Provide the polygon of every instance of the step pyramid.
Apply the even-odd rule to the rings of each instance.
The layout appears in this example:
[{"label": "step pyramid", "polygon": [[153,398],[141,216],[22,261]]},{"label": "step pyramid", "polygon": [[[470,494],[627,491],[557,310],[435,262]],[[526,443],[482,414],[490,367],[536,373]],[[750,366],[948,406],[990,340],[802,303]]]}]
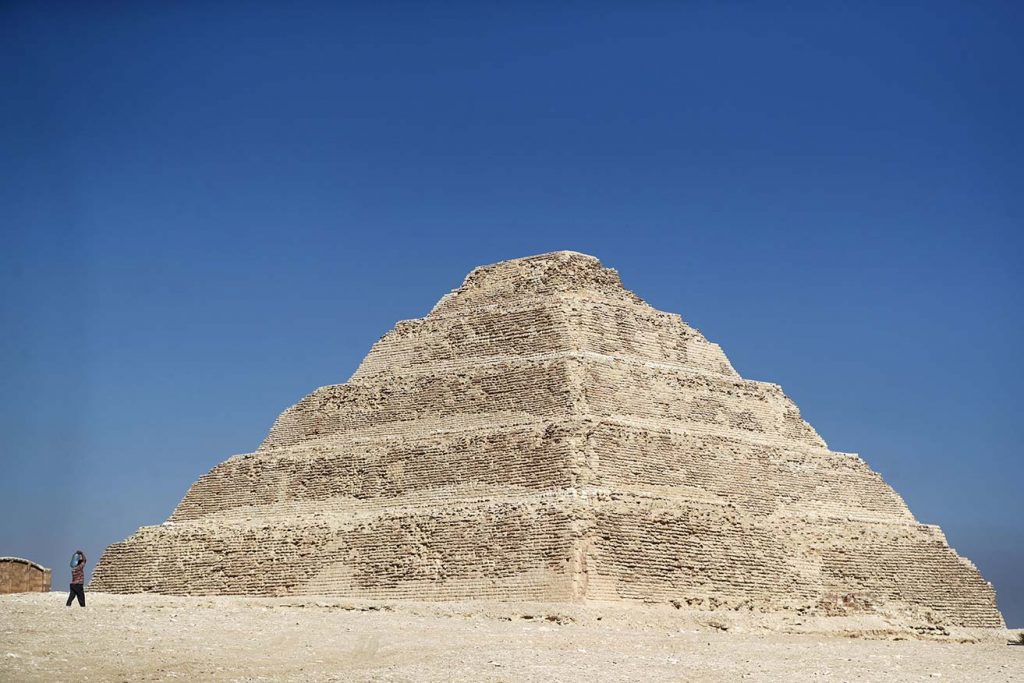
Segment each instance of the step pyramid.
[{"label": "step pyramid", "polygon": [[719,348],[674,314],[657,311],[622,286],[619,275],[590,256],[565,250],[476,268],[424,318],[400,322],[376,343],[348,383],[321,387],[281,414],[256,452],[229,458],[196,481],[168,520],[109,546],[95,570],[91,590],[177,594],[330,595],[369,599],[574,601],[593,600],[664,601],[704,608],[832,614],[855,608],[964,626],[1002,627],[993,590],[972,564],[949,547],[939,527],[918,523],[899,495],[856,455],[831,451],[777,384],[742,379]]}]

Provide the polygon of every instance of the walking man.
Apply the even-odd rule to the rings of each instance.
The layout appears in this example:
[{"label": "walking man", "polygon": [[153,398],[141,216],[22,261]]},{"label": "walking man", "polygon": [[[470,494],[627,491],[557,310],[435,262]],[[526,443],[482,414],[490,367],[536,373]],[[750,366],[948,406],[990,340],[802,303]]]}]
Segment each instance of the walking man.
[{"label": "walking man", "polygon": [[71,564],[72,569],[71,576],[70,593],[67,599],[66,606],[70,607],[74,598],[77,596],[78,602],[81,607],[85,607],[84,582],[84,567],[86,563],[86,557],[83,551],[77,550],[72,557]]}]

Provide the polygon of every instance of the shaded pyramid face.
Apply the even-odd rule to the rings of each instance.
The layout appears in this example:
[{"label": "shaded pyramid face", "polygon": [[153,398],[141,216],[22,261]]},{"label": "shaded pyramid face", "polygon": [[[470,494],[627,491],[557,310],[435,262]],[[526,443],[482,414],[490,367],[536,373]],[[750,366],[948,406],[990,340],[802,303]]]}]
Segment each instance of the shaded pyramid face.
[{"label": "shaded pyramid face", "polygon": [[617,273],[588,255],[558,252],[477,268],[423,319],[402,322],[378,341],[348,383],[320,388],[281,414],[257,452],[233,457],[199,478],[165,524],[146,528],[107,549],[93,576],[92,590],[183,594],[330,595],[378,599],[628,600],[667,601],[696,607],[834,613],[855,608],[967,626],[1003,626],[992,589],[971,563],[949,548],[939,528],[918,523],[897,494],[856,455],[831,452],[778,385],[741,379],[720,349],[676,316],[656,311],[622,286]]}]

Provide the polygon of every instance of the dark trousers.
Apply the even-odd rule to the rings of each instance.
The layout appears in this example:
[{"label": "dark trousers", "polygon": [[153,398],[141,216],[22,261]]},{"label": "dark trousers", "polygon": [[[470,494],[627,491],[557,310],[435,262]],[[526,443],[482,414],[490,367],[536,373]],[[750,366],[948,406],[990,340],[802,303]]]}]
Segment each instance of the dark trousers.
[{"label": "dark trousers", "polygon": [[85,606],[84,584],[80,583],[72,583],[70,586],[70,593],[67,599],[66,606],[71,606],[73,600],[77,595],[78,602],[81,607]]}]

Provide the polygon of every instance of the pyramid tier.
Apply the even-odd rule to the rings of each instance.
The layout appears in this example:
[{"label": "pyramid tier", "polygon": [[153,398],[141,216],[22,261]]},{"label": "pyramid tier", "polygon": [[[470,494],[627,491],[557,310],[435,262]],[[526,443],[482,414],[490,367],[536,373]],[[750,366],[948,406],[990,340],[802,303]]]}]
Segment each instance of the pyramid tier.
[{"label": "pyramid tier", "polygon": [[448,420],[415,425],[421,429],[400,434],[359,433],[307,441],[291,447],[272,449],[236,457],[219,464],[194,483],[171,517],[172,521],[186,521],[238,509],[249,510],[261,506],[307,501],[339,504],[369,502],[381,507],[418,494],[439,497],[444,487],[463,486],[494,487],[497,491],[563,489],[574,485],[574,450],[570,440],[578,438],[582,430],[550,421],[518,422],[469,426]]},{"label": "pyramid tier", "polygon": [[218,519],[216,523],[188,522],[142,528],[127,540],[110,546],[94,574],[90,588],[98,591],[204,595],[329,595],[365,599],[377,598],[434,600],[483,598],[549,600],[565,600],[573,598],[574,521],[572,507],[546,502],[503,501],[458,505],[434,505],[414,510],[398,509],[354,516],[304,510],[283,515],[263,515],[255,519]]},{"label": "pyramid tier", "polygon": [[315,439],[229,459],[213,468],[190,488],[170,519],[177,522],[217,515],[232,509],[237,514],[256,514],[257,507],[307,501],[344,505],[345,500],[393,506],[409,496],[436,496],[451,487],[490,487],[499,493],[589,488],[705,499],[732,504],[750,515],[848,516],[894,522],[916,523],[899,496],[857,457],[808,446],[781,446],[760,442],[743,432],[729,438],[710,432],[681,431],[634,421],[577,419],[466,426],[453,421],[416,421],[417,431],[382,434],[372,430]]},{"label": "pyramid tier", "polygon": [[372,383],[323,386],[281,414],[260,449],[288,446],[308,439],[386,424],[433,418],[489,415],[498,420],[572,417],[631,416],[699,427],[713,426],[725,433],[745,433],[786,443],[824,447],[824,442],[800,416],[799,410],[777,385],[691,371],[679,367],[638,362],[632,359],[577,352],[570,352],[486,362],[464,362],[431,372],[405,372],[400,378],[382,373],[374,376]]},{"label": "pyramid tier", "polygon": [[994,593],[972,564],[955,555],[936,526],[885,524],[836,519],[808,525],[804,520],[789,520],[789,524],[746,518],[731,507],[658,500],[638,502],[627,498],[595,504],[593,527],[587,533],[585,594],[588,598],[674,601],[697,607],[778,611],[783,610],[829,614],[862,611],[968,627],[1004,627],[995,603]]},{"label": "pyramid tier", "polygon": [[569,415],[572,408],[571,386],[566,359],[559,357],[537,357],[529,360],[516,359],[470,366],[439,374],[425,372],[405,374],[400,378],[378,376],[372,384],[353,383],[321,387],[281,414],[276,421],[259,450],[293,445],[309,439],[392,424],[392,430],[401,431],[408,423],[427,418],[446,419],[465,415],[468,423],[477,424],[482,414],[501,421],[521,420],[528,421],[540,417]]},{"label": "pyramid tier", "polygon": [[831,452],[825,449],[791,444],[786,447],[753,439],[742,432],[730,437],[709,431],[679,430],[631,421],[605,420],[586,426],[584,481],[591,486],[616,491],[654,494],[667,497],[702,497],[733,506],[744,514],[757,517],[790,516],[812,525],[818,517],[851,518],[908,524],[917,524],[901,497],[856,455]]},{"label": "pyramid tier", "polygon": [[679,429],[710,428],[725,435],[750,436],[786,445],[825,448],[826,444],[808,423],[803,420],[795,403],[775,384],[689,372],[670,366],[630,362],[626,359],[603,356],[576,359],[572,373],[573,379],[581,389],[580,412],[590,416],[625,417],[657,422]]},{"label": "pyramid tier", "polygon": [[691,370],[738,377],[718,345],[710,343],[698,332],[684,323],[679,316],[658,311],[644,304],[597,299],[588,293],[547,298],[524,299],[513,305],[486,305],[433,314],[421,319],[400,322],[375,344],[350,381],[366,383],[377,373],[396,373],[425,368],[438,369],[457,362],[527,356],[573,351],[607,355],[623,355],[640,361],[667,364]]},{"label": "pyramid tier", "polygon": [[935,527],[910,524],[884,524],[835,519],[809,526],[802,520],[755,519],[730,506],[703,501],[597,492],[586,495],[532,495],[518,499],[402,507],[345,515],[312,507],[248,519],[220,519],[217,523],[187,522],[144,528],[125,541],[110,547],[93,577],[92,590],[199,594],[332,595],[360,599],[450,599],[671,601],[696,607],[822,613],[857,610],[962,626],[1002,627],[991,589],[971,564],[957,557]]}]

